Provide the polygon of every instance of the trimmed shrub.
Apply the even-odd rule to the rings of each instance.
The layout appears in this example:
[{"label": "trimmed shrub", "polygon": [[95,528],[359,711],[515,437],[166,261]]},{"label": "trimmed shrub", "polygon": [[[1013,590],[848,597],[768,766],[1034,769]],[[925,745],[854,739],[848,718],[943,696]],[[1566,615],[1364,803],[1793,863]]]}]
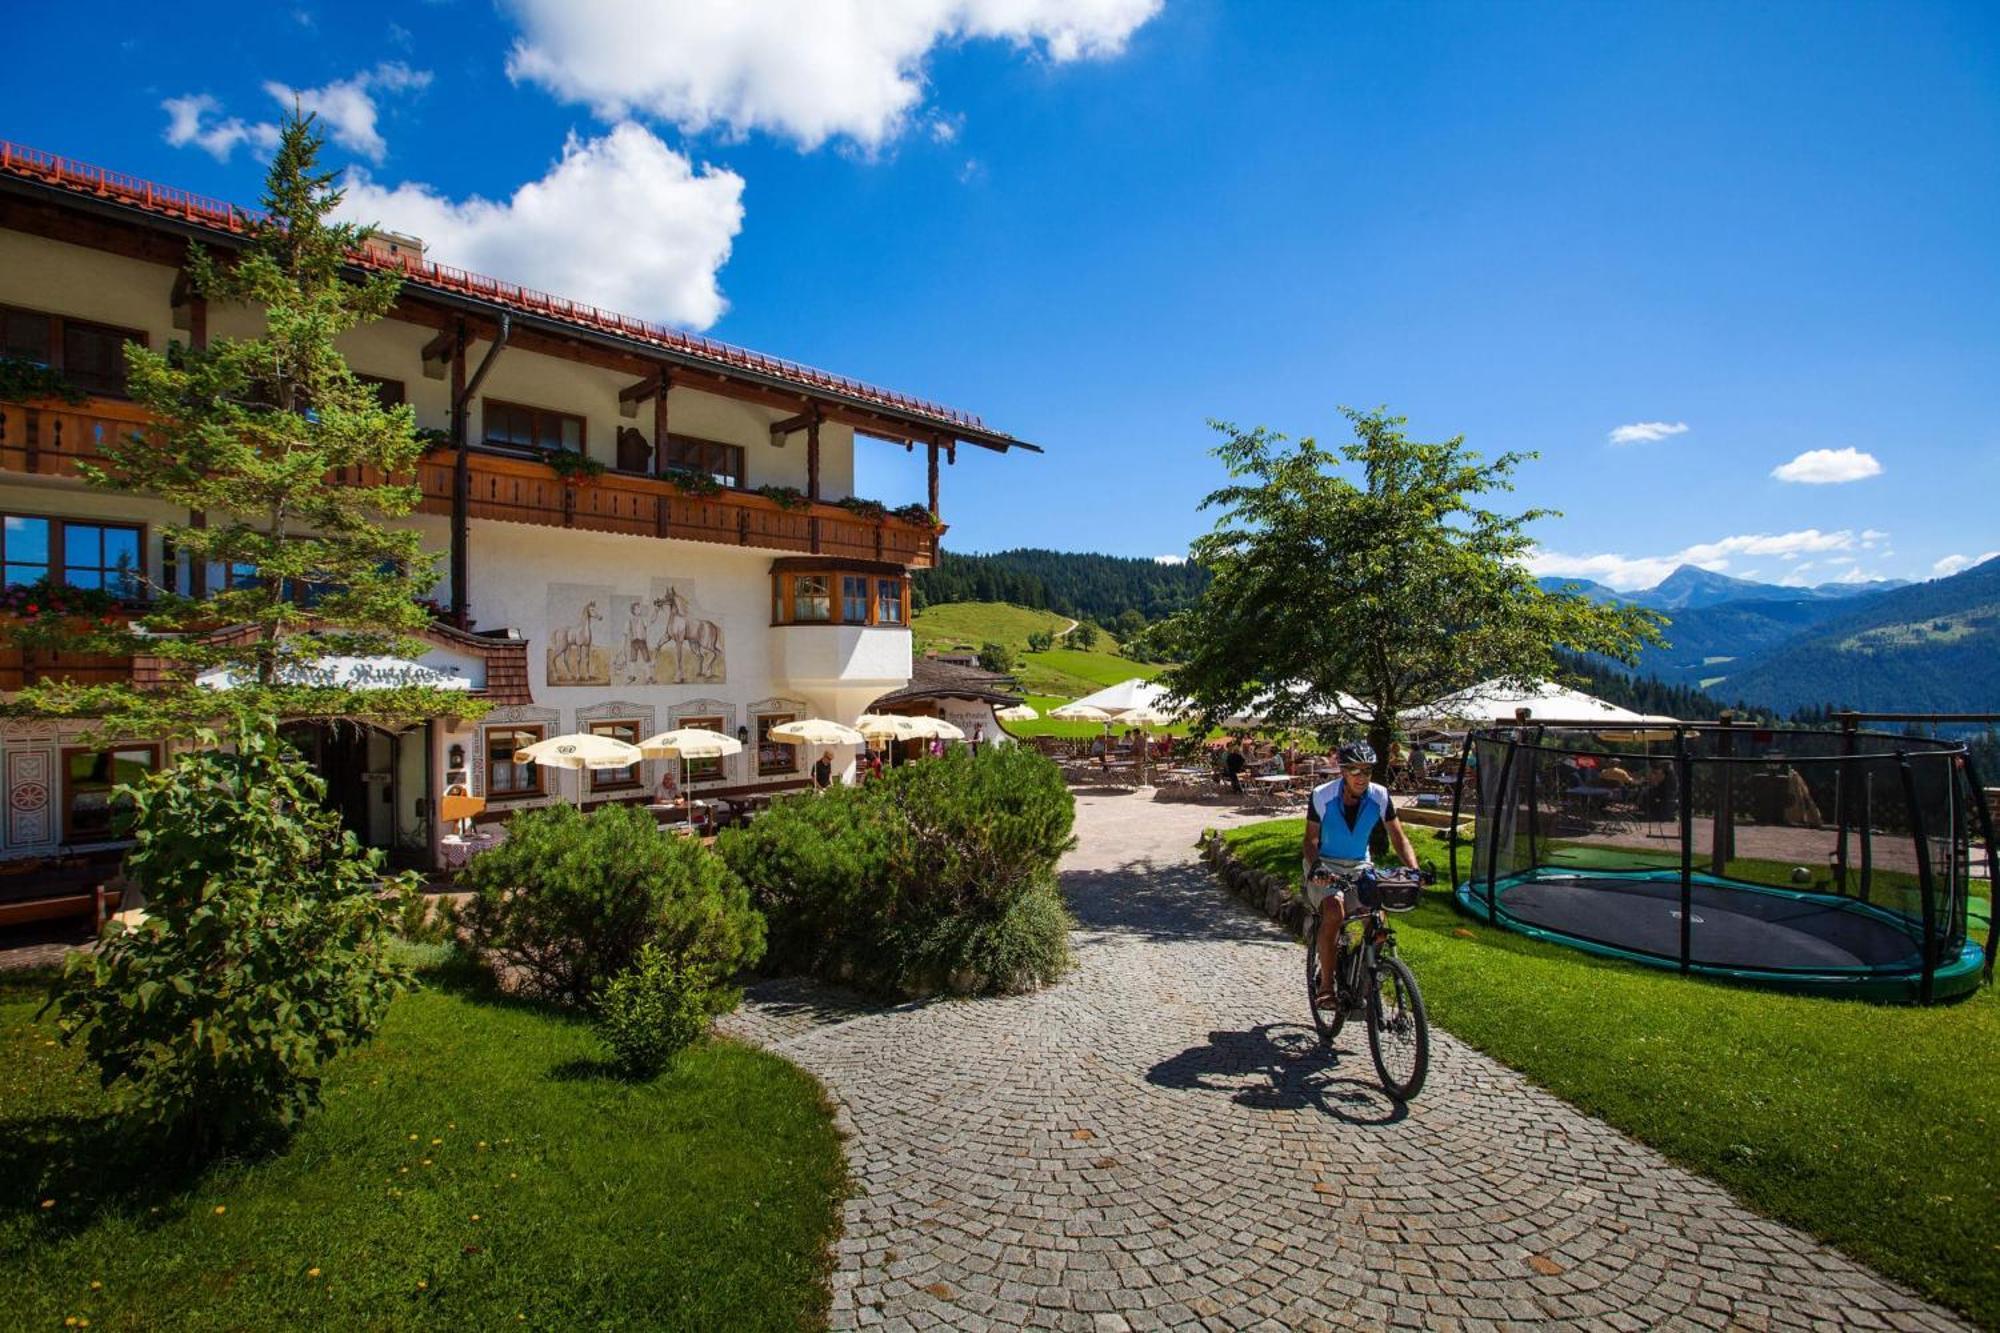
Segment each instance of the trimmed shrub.
[{"label": "trimmed shrub", "polygon": [[727,832],[718,846],[768,917],[773,965],[902,995],[1017,991],[1052,981],[1067,964],[1070,921],[1056,885],[1055,863],[1072,842],[1074,803],[1055,764],[1022,746],[996,746],[974,756],[964,749],[897,768],[865,787],[837,788],[822,799],[781,801],[746,829]]},{"label": "trimmed shrub", "polygon": [[471,947],[545,998],[587,1007],[612,979],[633,966],[643,946],[656,943],[671,963],[725,1003],[727,978],[758,960],[764,948],[764,927],[743,885],[724,861],[694,840],[663,836],[648,813],[634,806],[609,805],[587,816],[561,804],[514,817],[506,841],[474,858],[460,874],[460,884],[475,893],[458,914]]},{"label": "trimmed shrub", "polygon": [[714,1007],[712,993],[691,970],[678,967],[656,944],[643,945],[631,967],[611,980],[599,1000],[594,1027],[621,1073],[632,1079],[653,1079],[683,1049],[702,1037]]},{"label": "trimmed shrub", "polygon": [[322,1069],[338,1052],[369,1039],[405,978],[385,955],[393,907],[379,893],[386,882],[408,891],[412,880],[385,880],[380,854],[361,847],[324,805],[325,783],[281,743],[270,719],[240,722],[232,753],[210,748],[185,755],[120,792],[132,802],[130,870],[147,887],[146,919],[134,930],[109,926],[95,954],[72,954],[52,1000],[65,1041],[81,1038],[106,1087],[122,1086],[122,1110],[203,1152],[291,1124],[318,1101]]}]

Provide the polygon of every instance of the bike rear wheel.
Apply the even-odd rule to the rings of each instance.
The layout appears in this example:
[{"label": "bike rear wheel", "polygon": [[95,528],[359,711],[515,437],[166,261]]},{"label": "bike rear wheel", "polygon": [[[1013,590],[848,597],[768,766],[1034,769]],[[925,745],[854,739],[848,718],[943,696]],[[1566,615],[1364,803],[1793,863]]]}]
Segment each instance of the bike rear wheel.
[{"label": "bike rear wheel", "polygon": [[1385,1092],[1400,1102],[1414,1098],[1423,1086],[1428,1066],[1428,1028],[1425,1006],[1413,974],[1399,958],[1378,959],[1374,980],[1367,999],[1367,1021],[1370,1050]]},{"label": "bike rear wheel", "polygon": [[1343,1025],[1345,1016],[1343,1005],[1338,1002],[1324,1007],[1319,1000],[1322,984],[1318,947],[1319,917],[1310,918],[1306,947],[1306,985],[1308,1004],[1317,1033],[1323,1042],[1330,1044]]}]

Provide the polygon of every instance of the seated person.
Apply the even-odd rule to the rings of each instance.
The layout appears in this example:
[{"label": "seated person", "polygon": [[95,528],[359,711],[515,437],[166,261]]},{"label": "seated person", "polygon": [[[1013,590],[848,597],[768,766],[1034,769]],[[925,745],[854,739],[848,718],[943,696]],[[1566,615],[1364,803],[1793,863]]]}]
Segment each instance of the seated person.
[{"label": "seated person", "polygon": [[1597,776],[1599,783],[1608,787],[1623,788],[1631,787],[1637,780],[1615,759],[1599,770]]},{"label": "seated person", "polygon": [[1243,790],[1241,779],[1247,763],[1240,744],[1233,739],[1229,745],[1224,758],[1224,772],[1233,790],[1240,794]]},{"label": "seated person", "polygon": [[1652,766],[1644,777],[1638,797],[1641,810],[1648,818],[1663,819],[1675,818],[1678,813],[1678,789],[1673,777],[1671,764],[1662,763]]}]

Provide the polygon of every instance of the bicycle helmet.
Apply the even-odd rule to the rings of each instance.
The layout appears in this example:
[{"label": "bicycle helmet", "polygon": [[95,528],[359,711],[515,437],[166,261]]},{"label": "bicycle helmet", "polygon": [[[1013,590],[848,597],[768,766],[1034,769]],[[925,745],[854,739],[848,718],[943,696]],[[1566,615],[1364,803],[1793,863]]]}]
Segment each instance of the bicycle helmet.
[{"label": "bicycle helmet", "polygon": [[1368,743],[1357,741],[1341,746],[1338,753],[1339,762],[1344,766],[1351,765],[1373,766],[1377,761],[1376,753]]}]

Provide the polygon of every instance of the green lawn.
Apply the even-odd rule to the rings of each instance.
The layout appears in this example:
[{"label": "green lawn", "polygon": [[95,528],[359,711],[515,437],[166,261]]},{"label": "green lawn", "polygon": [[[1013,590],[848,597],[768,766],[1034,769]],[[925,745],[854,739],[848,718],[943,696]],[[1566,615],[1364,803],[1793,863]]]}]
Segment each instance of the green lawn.
[{"label": "green lawn", "polygon": [[103,1119],[103,1094],[35,1015],[44,985],[15,977],[0,984],[0,1299],[11,1327],[62,1327],[71,1316],[95,1329],[745,1327],[796,1329],[824,1318],[826,1248],[837,1229],[844,1174],[838,1138],[816,1084],[787,1062],[739,1045],[717,1042],[690,1052],[655,1084],[633,1086],[603,1076],[589,1030],[574,1020],[435,977],[426,989],[397,1000],[377,1041],[334,1065],[324,1106],[281,1154],[194,1173],[119,1143]]},{"label": "green lawn", "polygon": [[[1070,618],[1053,612],[1031,609],[1007,603],[969,602],[930,605],[915,613],[911,621],[915,648],[920,653],[929,648],[947,649],[962,644],[977,648],[985,642],[1000,642],[1019,654],[1027,650],[1029,635],[1042,630],[1057,635],[1070,624]],[[1100,643],[1109,638],[1100,634]]]},{"label": "green lawn", "polygon": [[[1449,906],[1441,834],[1412,828],[1421,857],[1440,871],[1440,884],[1417,911],[1398,921],[1399,941],[1439,1025],[1571,1102],[1722,1184],[1755,1207],[1823,1237],[1878,1269],[1990,1325],[2000,1325],[2000,999],[1990,987],[1958,1004],[1925,1009],[1789,996],[1679,977],[1668,972],[1605,960],[1479,924]],[[1246,826],[1226,834],[1239,853],[1271,871],[1296,875],[1304,823],[1296,818]]]}]

